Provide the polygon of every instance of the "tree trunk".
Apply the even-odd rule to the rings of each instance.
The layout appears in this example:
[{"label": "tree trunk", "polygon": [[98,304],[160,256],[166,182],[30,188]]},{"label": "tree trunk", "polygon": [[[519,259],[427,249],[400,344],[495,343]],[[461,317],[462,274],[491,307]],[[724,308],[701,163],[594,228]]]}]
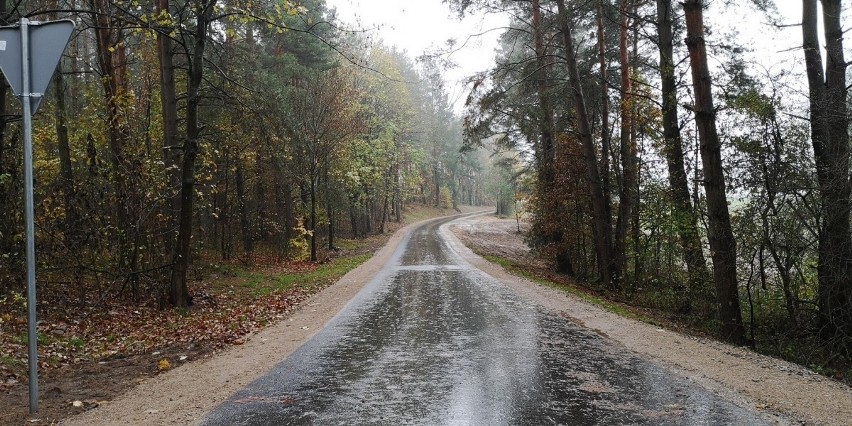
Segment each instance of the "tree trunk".
[{"label": "tree trunk", "polygon": [[350,223],[353,238],[357,238],[360,236],[358,230],[359,226],[358,225],[358,211],[357,204],[353,198],[350,205],[350,219],[351,225]]},{"label": "tree trunk", "polygon": [[317,238],[316,234],[317,226],[317,204],[316,195],[317,177],[315,172],[311,172],[310,175],[310,229],[311,233],[310,242],[310,262],[318,262],[317,247]]},{"label": "tree trunk", "polygon": [[721,339],[736,344],[746,343],[739,300],[736,264],[736,244],[731,226],[726,195],[725,179],[721,154],[721,142],[716,127],[716,114],[712,94],[712,84],[707,62],[703,18],[703,2],[699,0],[687,0],[683,4],[687,29],[686,45],[689,51],[695,102],[694,110],[700,145],[700,149],[704,171],[704,187],[707,199],[709,227],[708,235],[714,268],[719,319],[721,323]]},{"label": "tree trunk", "polygon": [[595,239],[595,248],[598,264],[598,271],[601,281],[605,285],[613,285],[612,241],[611,220],[608,207],[606,205],[597,162],[597,156],[584,96],[580,82],[576,59],[576,53],[570,29],[568,14],[564,0],[557,0],[560,28],[566,53],[566,60],[574,107],[576,131],[581,142],[589,180],[592,205],[593,231]]},{"label": "tree trunk", "polygon": [[291,257],[290,248],[290,242],[293,237],[293,229],[295,225],[294,212],[293,203],[294,205],[294,200],[292,192],[293,191],[292,184],[288,181],[284,186],[285,221],[284,222],[285,227],[284,230],[284,245],[285,249],[284,253],[286,258]]},{"label": "tree trunk", "polygon": [[[403,218],[402,212],[403,208],[402,189],[403,181],[402,171],[399,163],[397,161],[396,168],[396,184],[394,190],[394,208],[395,216],[394,221],[398,223],[402,222]],[[397,149],[400,150],[399,146]]]},{"label": "tree trunk", "polygon": [[373,228],[372,209],[371,207],[373,203],[369,198],[365,202],[364,208],[365,226],[365,236],[369,235],[373,233]]},{"label": "tree trunk", "polygon": [[386,224],[388,216],[389,202],[389,198],[387,194],[384,197],[382,215],[381,222],[379,228],[379,234],[384,234],[386,231]]},{"label": "tree trunk", "polygon": [[243,248],[245,254],[251,255],[254,250],[254,238],[253,231],[249,217],[248,207],[245,192],[245,178],[243,168],[243,160],[238,157],[236,160],[236,166],[235,175],[238,206],[239,207],[241,232],[243,237]]},{"label": "tree trunk", "polygon": [[435,207],[442,208],[441,204],[440,195],[441,190],[440,186],[439,171],[437,163],[433,168],[434,181],[435,195]]},{"label": "tree trunk", "polygon": [[672,197],[674,219],[683,251],[684,261],[687,267],[688,279],[686,290],[682,297],[681,311],[686,313],[690,311],[696,291],[702,289],[709,280],[710,273],[707,267],[698,226],[697,214],[693,208],[684,161],[683,141],[680,130],[677,107],[677,90],[673,53],[672,0],[657,0],[657,17],[660,55],[660,66],[662,101],[662,122],[664,134],[664,146],[663,153],[666,160]]},{"label": "tree trunk", "polygon": [[198,140],[201,128],[199,122],[200,88],[203,78],[203,59],[210,16],[213,11],[214,2],[209,0],[201,0],[197,7],[196,26],[194,36],[192,54],[188,65],[189,69],[186,114],[186,138],[183,145],[183,158],[181,174],[180,211],[177,242],[171,280],[170,302],[175,306],[188,306],[191,302],[186,281],[186,276],[189,263],[192,228],[194,192],[194,170],[198,152]]},{"label": "tree trunk", "polygon": [[[279,158],[272,158],[272,169],[274,177],[275,207],[275,221],[279,229],[283,228],[286,224],[286,202],[284,196],[285,187],[284,182],[286,178],[282,170]],[[283,232],[281,233],[275,233],[275,245],[280,259],[286,257],[286,245],[287,241],[283,238]]]},{"label": "tree trunk", "polygon": [[232,250],[230,226],[230,205],[228,195],[230,191],[230,173],[232,154],[229,149],[224,151],[224,167],[222,167],[222,173],[221,184],[223,188],[216,193],[219,198],[219,212],[218,221],[220,225],[220,232],[221,251],[222,259],[226,260],[230,259]]},{"label": "tree trunk", "polygon": [[64,233],[66,248],[73,253],[78,242],[76,237],[79,233],[77,202],[76,192],[74,183],[69,136],[66,121],[66,105],[64,77],[63,77],[61,65],[53,83],[56,97],[56,107],[55,111],[58,155],[60,166],[60,186],[63,192],[65,203]]},{"label": "tree trunk", "polygon": [[332,251],[335,250],[334,242],[336,230],[334,206],[334,202],[332,194],[330,179],[330,165],[329,153],[326,153],[324,162],[326,165],[324,172],[324,184],[326,208],[326,212],[328,220],[328,250]]},{"label": "tree trunk", "polygon": [[327,210],[329,223],[328,228],[328,250],[336,250],[335,243],[336,232],[335,215],[334,204],[329,202],[327,205]]},{"label": "tree trunk", "polygon": [[852,266],[852,237],[850,233],[850,206],[849,149],[846,73],[843,45],[843,31],[841,25],[841,0],[822,0],[827,57],[825,72],[819,45],[816,0],[803,0],[803,42],[809,87],[811,134],[821,198],[821,224],[819,232],[818,295],[821,334],[827,338],[844,335],[848,338],[852,323],[852,281],[848,277]]},{"label": "tree trunk", "polygon": [[129,247],[134,226],[131,217],[132,200],[130,188],[133,174],[133,166],[126,157],[125,147],[130,141],[130,134],[121,103],[127,89],[127,70],[126,51],[124,45],[124,35],[122,26],[112,18],[113,13],[107,0],[94,0],[93,18],[96,24],[95,33],[98,64],[102,74],[101,80],[106,103],[110,157],[112,168],[111,180],[114,186],[116,205],[115,215],[117,219],[118,238],[118,269],[124,273],[128,267],[128,253],[132,252]]},{"label": "tree trunk", "polygon": [[619,59],[621,70],[621,91],[620,114],[621,118],[620,135],[620,153],[622,165],[622,178],[619,199],[618,217],[616,222],[614,256],[615,269],[618,275],[614,278],[618,280],[623,279],[626,274],[627,264],[627,231],[631,216],[631,212],[635,203],[637,196],[635,189],[638,181],[637,152],[635,141],[631,136],[633,125],[633,111],[631,95],[632,89],[632,83],[630,74],[629,45],[628,33],[630,22],[628,15],[628,0],[620,0],[620,10]]},{"label": "tree trunk", "polygon": [[605,204],[611,215],[611,207],[612,203],[611,196],[610,171],[610,144],[609,103],[608,80],[608,62],[606,56],[606,46],[604,22],[604,16],[603,1],[598,5],[597,28],[598,50],[601,85],[601,105],[600,109],[601,113],[601,153],[600,166],[601,184],[603,191]]},{"label": "tree trunk", "polygon": [[[180,200],[178,196],[180,185],[180,152],[178,148],[178,119],[173,46],[169,33],[173,28],[164,28],[157,33],[157,48],[160,76],[160,92],[163,126],[162,154],[165,167],[168,172],[168,202],[165,208],[166,212],[166,231],[164,236],[167,246],[175,243],[175,219],[179,213],[180,205]],[[169,0],[156,0],[156,13],[169,14]]]},{"label": "tree trunk", "polygon": [[[540,4],[539,0],[532,0],[532,22],[535,40],[536,66],[536,85],[539,102],[539,116],[538,120],[540,137],[540,144],[537,150],[538,156],[538,188],[540,200],[549,200],[549,195],[558,190],[555,186],[556,178],[555,163],[556,145],[554,139],[554,123],[553,110],[548,89],[548,83],[550,63],[547,59],[547,53],[544,43]],[[570,254],[567,249],[561,247],[559,252],[555,256],[557,272],[570,276],[574,274]],[[557,244],[561,242],[563,235],[559,230],[543,236],[546,243]],[[505,207],[508,203],[505,199],[498,201],[498,215],[503,216],[509,213]]]}]

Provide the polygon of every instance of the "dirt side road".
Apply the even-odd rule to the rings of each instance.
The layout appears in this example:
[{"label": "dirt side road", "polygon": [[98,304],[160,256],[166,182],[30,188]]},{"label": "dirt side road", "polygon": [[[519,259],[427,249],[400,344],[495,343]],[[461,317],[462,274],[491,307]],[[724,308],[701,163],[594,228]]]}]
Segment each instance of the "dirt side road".
[{"label": "dirt side road", "polygon": [[[545,307],[559,312],[638,353],[660,361],[728,399],[779,414],[778,423],[849,425],[852,418],[852,389],[812,373],[801,367],[715,342],[699,340],[614,315],[564,293],[535,284],[507,273],[501,268],[475,255],[444,227],[452,246],[470,262],[497,278],[521,295]],[[387,246],[369,261],[311,299],[287,320],[254,335],[242,346],[234,347],[213,358],[187,364],[139,384],[122,396],[91,411],[62,422],[66,425],[180,425],[197,423],[202,417],[230,395],[267,371],[309,339],[342,309],[376,273],[392,254],[407,232],[406,228],[393,236]],[[488,242],[501,250],[525,250],[521,237],[514,233],[515,222],[482,216],[458,221],[452,229],[465,240]]]},{"label": "dirt side road", "polygon": [[580,300],[564,292],[543,286],[507,273],[502,267],[486,261],[473,252],[460,241],[476,247],[477,251],[501,257],[523,255],[527,250],[521,235],[517,234],[516,221],[484,216],[479,216],[454,222],[447,233],[456,250],[471,263],[503,282],[517,293],[545,307],[562,313],[578,323],[622,344],[628,349],[660,361],[678,371],[683,375],[732,400],[780,415],[777,420],[782,423],[825,425],[852,425],[852,388],[812,372],[800,366],[714,341],[695,338],[622,317]]}]

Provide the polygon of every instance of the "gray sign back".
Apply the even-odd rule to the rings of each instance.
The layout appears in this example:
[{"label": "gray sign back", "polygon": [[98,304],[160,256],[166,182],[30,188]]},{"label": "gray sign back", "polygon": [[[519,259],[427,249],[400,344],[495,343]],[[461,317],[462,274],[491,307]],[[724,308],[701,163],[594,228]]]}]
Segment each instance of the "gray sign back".
[{"label": "gray sign back", "polygon": [[[31,21],[29,25],[30,87],[30,94],[42,94],[31,98],[31,108],[32,114],[36,113],[55,70],[70,38],[74,28],[74,23],[70,20],[57,20],[59,21],[43,22]],[[23,90],[21,31],[19,26],[0,27],[0,69],[7,79],[15,95],[20,96]]]}]

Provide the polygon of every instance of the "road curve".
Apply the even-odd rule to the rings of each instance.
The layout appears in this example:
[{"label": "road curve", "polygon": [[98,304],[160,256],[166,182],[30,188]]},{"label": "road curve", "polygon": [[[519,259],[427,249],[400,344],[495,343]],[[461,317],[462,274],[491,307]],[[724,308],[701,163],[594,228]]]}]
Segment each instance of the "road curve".
[{"label": "road curve", "polygon": [[537,425],[542,424],[769,424],[758,412],[733,404],[658,364],[645,360],[617,344],[513,294],[497,280],[470,265],[455,252],[442,235],[440,227],[453,219],[432,220],[412,230],[380,273],[323,330],[261,378],[242,389],[204,418],[204,425],[393,424]]}]

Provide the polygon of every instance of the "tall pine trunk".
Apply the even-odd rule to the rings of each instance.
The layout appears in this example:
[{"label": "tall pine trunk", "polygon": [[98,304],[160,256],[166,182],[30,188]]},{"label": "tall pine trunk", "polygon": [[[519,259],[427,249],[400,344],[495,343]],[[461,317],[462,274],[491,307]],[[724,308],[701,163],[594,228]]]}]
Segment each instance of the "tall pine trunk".
[{"label": "tall pine trunk", "polygon": [[819,45],[816,0],[803,0],[803,42],[809,87],[811,134],[821,198],[821,224],[819,232],[818,293],[821,333],[826,337],[844,335],[848,338],[852,323],[852,282],[849,275],[852,270],[852,237],[850,233],[850,194],[852,190],[849,179],[850,153],[848,129],[849,121],[847,108],[846,63],[844,58],[843,41],[843,30],[841,24],[841,0],[822,0],[827,59],[825,71]]},{"label": "tall pine trunk", "polygon": [[[538,156],[538,188],[540,201],[551,199],[550,194],[557,192],[555,163],[556,147],[554,136],[554,125],[553,110],[548,87],[549,69],[550,65],[544,43],[540,4],[539,0],[532,0],[532,23],[535,41],[536,65],[536,88],[539,101],[539,113],[538,122],[540,137],[540,143],[537,150]],[[566,248],[560,246],[560,250],[555,256],[557,271],[563,274],[574,275],[574,270],[570,255]],[[557,229],[543,237],[547,243],[556,244],[560,243],[563,238],[562,232]],[[502,202],[498,202],[498,216],[507,214],[505,210],[506,200],[502,200]],[[548,220],[557,220],[553,218]]]},{"label": "tall pine trunk", "polygon": [[317,245],[317,187],[316,189],[318,177],[317,179],[318,172],[312,171],[310,174],[310,228],[311,233],[310,240],[310,262],[318,262]]},{"label": "tall pine trunk", "polygon": [[677,89],[673,51],[672,0],[657,0],[657,19],[659,43],[662,102],[662,122],[664,135],[664,146],[663,153],[666,161],[673,206],[673,214],[680,242],[683,249],[683,257],[687,268],[688,282],[685,293],[681,295],[681,312],[691,311],[693,298],[709,281],[710,274],[704,255],[698,225],[698,218],[692,204],[684,161],[683,142],[678,118]]},{"label": "tall pine trunk", "polygon": [[125,273],[132,268],[127,254],[132,252],[131,247],[134,225],[132,218],[133,198],[131,187],[134,174],[134,168],[125,151],[130,141],[130,132],[121,99],[127,92],[127,62],[124,32],[121,23],[113,18],[112,6],[105,0],[93,0],[93,18],[96,24],[95,34],[98,64],[103,75],[101,79],[104,92],[108,124],[108,139],[110,151],[111,171],[110,179],[114,187],[115,195],[115,211],[118,246],[118,268],[120,272]]},{"label": "tall pine trunk", "polygon": [[721,323],[721,339],[736,344],[742,344],[746,342],[739,301],[736,261],[736,243],[731,226],[726,194],[725,179],[721,154],[721,143],[716,126],[716,114],[712,94],[712,84],[707,61],[703,17],[703,2],[699,0],[688,0],[682,3],[685,13],[687,32],[686,44],[689,51],[695,102],[694,109],[704,173],[704,188],[706,192],[709,227],[708,237],[713,261],[719,319]]},{"label": "tall pine trunk", "polygon": [[54,85],[56,100],[55,118],[56,116],[57,150],[60,167],[60,185],[62,189],[65,203],[64,238],[67,249],[74,253],[78,242],[77,236],[79,232],[79,217],[77,205],[77,199],[73,173],[70,144],[66,116],[67,111],[65,93],[65,84],[61,64],[55,78]]},{"label": "tall pine trunk", "polygon": [[608,68],[608,61],[606,57],[606,44],[604,22],[604,5],[602,0],[598,7],[597,14],[597,33],[599,66],[601,93],[600,106],[601,132],[601,147],[600,172],[605,204],[609,210],[612,204],[610,177],[610,153],[611,147],[609,113]]},{"label": "tall pine trunk", "polygon": [[630,20],[628,14],[628,0],[621,0],[620,5],[619,64],[620,62],[621,91],[620,114],[621,118],[620,135],[620,153],[622,165],[622,178],[619,196],[618,218],[616,222],[614,244],[614,261],[618,275],[614,279],[622,279],[626,277],[627,263],[627,231],[632,211],[638,197],[636,189],[638,180],[637,151],[635,140],[632,136],[633,129],[632,84],[630,73],[631,67],[629,53],[629,32]]},{"label": "tall pine trunk", "polygon": [[597,156],[584,96],[580,82],[580,78],[576,58],[576,52],[570,29],[568,13],[564,0],[557,0],[560,30],[562,34],[566,54],[566,58],[575,118],[576,131],[582,145],[589,181],[592,205],[593,232],[595,240],[595,249],[598,265],[598,271],[600,279],[604,285],[612,285],[614,276],[612,248],[611,216],[605,201],[597,160]]},{"label": "tall pine trunk", "polygon": [[243,250],[245,254],[251,256],[254,251],[254,234],[249,217],[247,198],[245,192],[245,177],[243,161],[240,157],[236,158],[235,180],[237,195],[237,199],[240,217],[240,224],[243,241]]},{"label": "tall pine trunk", "polygon": [[[180,188],[180,156],[178,144],[178,119],[173,44],[169,34],[173,28],[167,27],[159,30],[157,34],[157,48],[160,76],[160,96],[162,112],[162,126],[163,136],[162,145],[164,166],[168,174],[168,200],[164,208],[166,212],[166,231],[164,236],[167,246],[174,246],[176,231],[176,218],[179,212],[180,202],[178,195]],[[155,5],[157,13],[164,14],[170,14],[169,7],[169,0],[157,0]]]},{"label": "tall pine trunk", "polygon": [[203,78],[203,61],[210,16],[212,15],[214,2],[210,0],[198,0],[195,30],[193,36],[192,56],[189,61],[189,71],[187,91],[186,122],[186,138],[183,145],[183,159],[181,173],[180,209],[178,228],[178,234],[171,280],[170,302],[175,306],[187,306],[191,303],[186,278],[189,262],[192,232],[194,191],[195,165],[198,153],[198,141],[201,129],[199,121],[200,89]]}]

